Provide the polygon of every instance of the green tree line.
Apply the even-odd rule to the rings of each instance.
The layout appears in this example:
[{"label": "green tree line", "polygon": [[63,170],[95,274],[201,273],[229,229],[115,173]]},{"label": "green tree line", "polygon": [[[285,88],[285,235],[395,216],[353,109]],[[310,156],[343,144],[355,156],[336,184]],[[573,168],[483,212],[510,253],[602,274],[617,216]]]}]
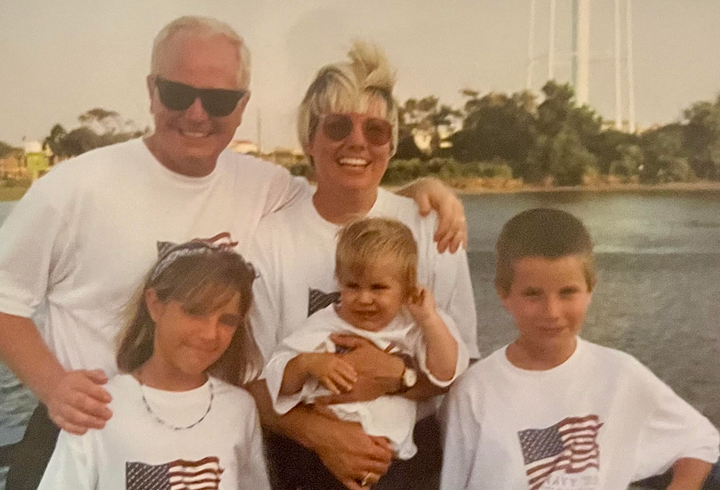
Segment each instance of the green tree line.
[{"label": "green tree line", "polygon": [[77,156],[93,149],[125,141],[142,136],[148,132],[148,127],[142,130],[137,128],[131,120],[124,119],[119,113],[101,108],[94,108],[82,114],[77,118],[81,126],[68,131],[60,124],[55,124],[51,129],[49,134],[43,141],[43,146],[49,148],[55,157],[62,159]]},{"label": "green tree line", "polygon": [[[484,94],[468,88],[460,91],[466,102],[459,108],[444,104],[435,96],[408,99],[399,109],[399,139],[398,150],[384,179],[384,183],[400,183],[424,175],[436,175],[447,180],[477,177],[494,177],[558,185],[577,185],[605,178],[621,182],[658,183],[720,180],[720,95],[713,101],[696,102],[684,111],[682,121],[648,129],[634,134],[614,129],[591,106],[577,106],[573,87],[550,81],[542,89],[542,102],[533,92],[523,91],[510,94],[493,92]],[[43,143],[59,159],[76,156],[92,149],[145,135],[150,129],[140,129],[114,111],[96,108],[79,115],[79,126],[69,131],[59,124],[53,126]],[[19,150],[0,141],[0,159]],[[305,163],[290,169],[297,174],[306,174],[310,171]],[[417,145],[418,134],[425,139],[425,145]]]},{"label": "green tree line", "polygon": [[[79,126],[68,131],[59,123],[52,126],[49,133],[42,142],[44,148],[49,148],[55,159],[64,159],[77,156],[90,150],[142,136],[148,132],[149,128],[141,129],[137,128],[133,121],[124,118],[117,112],[100,108],[94,108],[78,116]],[[0,159],[22,150],[0,141]]]},{"label": "green tree line", "polygon": [[[543,100],[539,104],[537,95],[527,91],[510,94],[491,92],[483,95],[473,90],[462,90],[465,102],[461,109],[442,104],[435,96],[407,100],[400,109],[400,142],[386,180],[395,182],[407,177],[436,173],[462,177],[496,175],[504,178],[508,174],[527,183],[548,182],[558,185],[577,185],[612,176],[615,181],[649,183],[686,182],[701,180],[720,180],[720,94],[714,102],[699,101],[686,109],[680,122],[651,128],[636,134],[616,130],[588,105],[577,106],[572,86],[551,81],[542,88]],[[421,150],[415,142],[417,134],[421,134],[429,144]]]}]

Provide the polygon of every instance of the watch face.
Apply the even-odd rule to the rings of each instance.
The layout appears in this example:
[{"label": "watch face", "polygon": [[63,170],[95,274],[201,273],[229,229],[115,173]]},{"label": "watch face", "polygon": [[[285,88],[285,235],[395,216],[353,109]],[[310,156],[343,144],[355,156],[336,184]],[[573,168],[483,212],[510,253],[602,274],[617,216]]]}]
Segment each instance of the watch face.
[{"label": "watch face", "polygon": [[403,375],[403,385],[409,388],[413,387],[417,381],[417,375],[415,370],[411,368],[405,368]]}]

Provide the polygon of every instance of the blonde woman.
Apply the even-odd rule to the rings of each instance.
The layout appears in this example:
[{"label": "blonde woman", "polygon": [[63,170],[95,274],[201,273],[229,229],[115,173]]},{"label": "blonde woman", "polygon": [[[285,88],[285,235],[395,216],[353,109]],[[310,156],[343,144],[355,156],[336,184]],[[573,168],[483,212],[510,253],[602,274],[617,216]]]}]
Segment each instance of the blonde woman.
[{"label": "blonde woman", "polygon": [[[436,216],[420,217],[416,203],[378,187],[397,145],[398,123],[397,103],[393,97],[394,75],[383,53],[375,46],[357,42],[349,53],[350,61],[331,64],[321,69],[309,87],[298,113],[298,137],[315,170],[317,191],[261,222],[250,258],[261,273],[255,287],[256,305],[252,318],[258,344],[267,362],[274,348],[316,310],[325,307],[339,297],[334,264],[337,231],[347,222],[364,216],[393,218],[408,226],[419,246],[418,282],[426,286],[436,298],[437,306],[452,318],[472,358],[477,356],[475,307],[465,251],[439,254],[433,241],[437,226]],[[422,488],[439,474],[439,441],[430,403],[421,407],[415,437],[420,452],[413,458],[392,466],[393,470],[383,478],[395,454],[386,439],[367,435],[358,424],[324,417],[305,406],[296,407],[283,416],[275,416],[266,386],[260,381],[252,390],[259,404],[263,423],[274,432],[268,440],[271,474],[277,488],[348,488],[356,490],[380,480],[378,488]],[[423,400],[442,392],[402,359],[379,350],[368,341],[352,337],[340,337],[334,341],[351,352],[343,355],[359,375],[352,391],[328,401],[340,403],[374,399],[386,394],[403,392],[408,398]]]}]

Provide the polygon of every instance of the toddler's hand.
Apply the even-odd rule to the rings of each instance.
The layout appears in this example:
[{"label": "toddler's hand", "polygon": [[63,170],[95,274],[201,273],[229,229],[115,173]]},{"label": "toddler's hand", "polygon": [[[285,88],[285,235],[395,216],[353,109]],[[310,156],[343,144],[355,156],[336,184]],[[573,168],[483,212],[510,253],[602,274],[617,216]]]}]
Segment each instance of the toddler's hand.
[{"label": "toddler's hand", "polygon": [[316,378],[329,390],[334,394],[338,394],[351,391],[357,379],[357,374],[353,366],[334,353],[311,353],[306,356],[306,371]]},{"label": "toddler's hand", "polygon": [[433,320],[438,316],[437,313],[436,306],[433,294],[428,289],[420,287],[417,287],[415,291],[410,297],[406,305],[410,313],[416,321],[421,327]]}]

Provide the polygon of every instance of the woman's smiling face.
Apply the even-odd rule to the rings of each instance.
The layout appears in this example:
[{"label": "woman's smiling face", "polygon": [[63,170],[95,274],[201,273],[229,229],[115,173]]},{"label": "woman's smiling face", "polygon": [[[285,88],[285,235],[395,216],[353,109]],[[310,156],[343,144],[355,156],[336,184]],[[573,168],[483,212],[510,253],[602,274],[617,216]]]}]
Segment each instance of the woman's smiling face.
[{"label": "woman's smiling face", "polygon": [[388,165],[391,154],[391,141],[378,145],[369,141],[365,133],[373,129],[374,117],[386,121],[387,106],[384,100],[378,98],[370,99],[366,112],[360,113],[332,113],[347,115],[352,121],[352,130],[340,141],[333,140],[322,127],[328,114],[324,114],[320,119],[308,146],[305,150],[312,159],[319,188],[326,186],[343,189],[349,192],[376,189],[379,185]]}]

